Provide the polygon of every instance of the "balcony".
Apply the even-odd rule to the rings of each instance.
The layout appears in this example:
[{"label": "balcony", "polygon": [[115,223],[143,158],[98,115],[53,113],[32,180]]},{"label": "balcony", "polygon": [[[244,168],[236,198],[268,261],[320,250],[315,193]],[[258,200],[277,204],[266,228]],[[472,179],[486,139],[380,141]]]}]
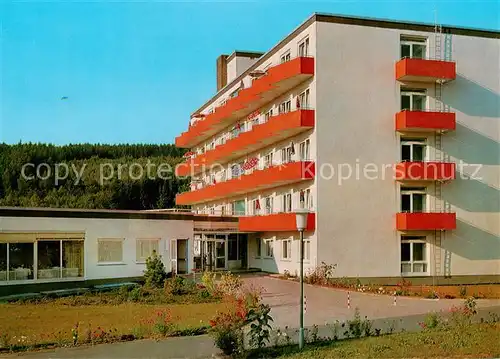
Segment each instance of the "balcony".
[{"label": "balcony", "polygon": [[250,153],[268,146],[273,143],[289,138],[314,127],[314,121],[315,111],[301,109],[271,117],[267,122],[253,126],[250,131],[242,133],[238,136],[217,147],[214,149],[178,165],[176,169],[177,176],[187,176],[196,174],[216,163],[226,163],[233,159],[244,156]]},{"label": "balcony", "polygon": [[255,170],[249,174],[245,174],[237,178],[235,178],[203,187],[203,188],[179,194],[176,197],[176,205],[189,205],[217,200],[222,198],[231,197],[246,193],[264,190],[270,188],[277,187],[301,181],[313,179],[315,175],[315,166],[314,162],[308,161],[303,161],[299,162],[292,162],[285,164],[272,166],[267,168]]},{"label": "balcony", "polygon": [[423,230],[452,230],[456,228],[456,213],[434,212],[409,212],[407,213],[396,213],[396,229],[400,231]]},{"label": "balcony", "polygon": [[237,96],[228,100],[225,105],[216,108],[214,112],[208,115],[202,120],[198,121],[185,132],[176,138],[176,147],[191,148],[219,132],[239,119],[243,118],[264,105],[293,88],[308,78],[312,77],[314,73],[314,58],[306,57],[299,57],[292,60],[282,63],[267,70],[265,75],[253,81],[252,86],[248,88],[240,90]]},{"label": "balcony", "polygon": [[[295,232],[297,231],[296,222],[296,213],[279,213],[277,214],[259,215],[243,217],[239,217],[239,230],[242,231],[253,232],[276,231],[288,231]],[[311,231],[315,230],[315,213],[308,213],[307,224],[305,231]]]},{"label": "balcony", "polygon": [[456,66],[455,62],[436,60],[413,58],[403,58],[396,63],[395,68],[396,80],[404,82],[423,82],[450,81],[456,79]]},{"label": "balcony", "polygon": [[403,132],[443,132],[455,130],[456,126],[456,118],[455,113],[445,112],[421,111],[414,111],[404,110],[396,114],[395,119],[395,125],[396,131]]},{"label": "balcony", "polygon": [[397,164],[395,170],[395,178],[399,181],[446,181],[455,179],[455,163],[445,162],[418,162],[406,161]]}]

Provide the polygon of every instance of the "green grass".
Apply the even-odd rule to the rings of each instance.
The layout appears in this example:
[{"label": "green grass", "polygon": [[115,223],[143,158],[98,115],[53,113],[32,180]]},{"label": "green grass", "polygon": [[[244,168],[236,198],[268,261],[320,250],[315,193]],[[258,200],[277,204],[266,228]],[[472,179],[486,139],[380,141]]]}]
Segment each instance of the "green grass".
[{"label": "green grass", "polygon": [[297,345],[274,348],[270,348],[261,353],[251,352],[247,358],[255,358],[259,357],[300,359],[309,358],[319,359],[324,358],[434,358],[491,358],[500,357],[500,323],[475,324],[467,327],[456,327],[445,329],[426,330],[418,333],[402,333],[373,337],[311,344],[307,345],[303,351],[299,353]]}]

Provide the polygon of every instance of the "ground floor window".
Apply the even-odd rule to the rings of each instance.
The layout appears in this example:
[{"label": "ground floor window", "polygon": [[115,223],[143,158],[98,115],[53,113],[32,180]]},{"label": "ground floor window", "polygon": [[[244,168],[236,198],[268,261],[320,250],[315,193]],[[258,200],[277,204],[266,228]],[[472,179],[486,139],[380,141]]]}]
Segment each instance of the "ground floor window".
[{"label": "ground floor window", "polygon": [[228,237],[228,260],[238,260],[238,243],[237,234],[230,234]]},{"label": "ground floor window", "polygon": [[265,245],[266,253],[266,257],[272,258],[273,256],[273,244],[274,246],[273,240],[266,240]]},{"label": "ground floor window", "polygon": [[84,277],[84,244],[83,240],[64,239],[52,238],[36,238],[34,234],[5,234],[0,236],[0,282],[5,281],[18,281],[38,279],[54,279],[80,277]]},{"label": "ground floor window", "polygon": [[291,240],[287,239],[283,240],[282,241],[282,259],[288,260],[291,259]]},{"label": "ground floor window", "polygon": [[428,272],[427,245],[425,236],[403,236],[401,239],[401,273],[404,275],[424,274]]},{"label": "ground floor window", "polygon": [[155,251],[158,255],[159,251],[159,239],[138,239],[136,242],[136,261],[139,262],[146,262],[147,258],[151,257]]},{"label": "ground floor window", "polygon": [[98,239],[98,263],[121,263],[123,260],[123,239],[119,238],[108,238],[104,239]]},{"label": "ground floor window", "polygon": [[[261,257],[262,245],[262,240],[260,238],[256,238],[257,249],[256,250],[256,258],[260,258]],[[1,266],[1,262],[0,264]]]},{"label": "ground floor window", "polygon": [[310,246],[311,242],[308,240],[304,240],[304,259],[305,261],[309,261],[310,259]]}]

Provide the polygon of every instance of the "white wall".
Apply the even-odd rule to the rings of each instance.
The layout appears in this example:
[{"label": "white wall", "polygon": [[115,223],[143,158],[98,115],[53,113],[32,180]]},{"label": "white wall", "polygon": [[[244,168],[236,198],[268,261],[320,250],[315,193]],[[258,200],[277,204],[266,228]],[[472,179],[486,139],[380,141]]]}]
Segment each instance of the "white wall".
[{"label": "white wall", "polygon": [[258,56],[253,58],[245,56],[234,56],[227,64],[227,83],[229,83],[242,74],[246,70],[254,63],[258,60]]},{"label": "white wall", "polygon": [[[428,35],[429,56],[434,56],[434,34],[403,30],[356,26],[321,22],[317,24],[316,83],[316,126],[318,155],[317,174],[317,202],[318,262],[323,260],[338,264],[336,273],[340,276],[380,277],[400,275],[400,234],[395,229],[395,214],[399,209],[399,184],[394,182],[391,169],[383,171],[381,165],[398,163],[400,156],[400,137],[394,130],[394,114],[400,110],[399,85],[394,76],[394,65],[400,56],[400,34]],[[457,64],[457,79],[443,87],[443,99],[457,115],[457,130],[443,135],[444,159],[482,165],[482,180],[455,180],[443,185],[443,198],[457,214],[457,230],[446,233],[441,254],[443,266],[445,251],[451,252],[451,275],[498,274],[500,267],[500,160],[499,95],[500,91],[499,64],[499,40],[453,35],[453,59]],[[339,164],[350,164],[354,170],[357,163],[361,166],[361,176],[340,182],[338,173],[330,180],[321,177],[321,167],[331,163],[337,172]],[[379,167],[379,179],[371,180],[363,177],[363,165],[373,163]],[[434,240],[433,233],[428,233],[430,249]],[[428,95],[435,95],[431,84]],[[381,179],[381,173],[386,173],[385,179]]]},{"label": "white wall", "polygon": [[[141,276],[145,268],[145,264],[136,262],[136,239],[141,238],[160,238],[159,250],[167,271],[170,271],[170,248],[169,243],[171,239],[190,239],[190,244],[193,237],[193,221],[169,220],[123,219],[70,218],[45,218],[23,217],[0,217],[0,231],[21,232],[85,232],[84,246],[85,250],[85,279],[119,278]],[[110,265],[106,264],[98,264],[98,246],[97,242],[98,238],[124,238],[123,251],[123,263]],[[190,252],[188,265],[192,268],[192,256]]]}]

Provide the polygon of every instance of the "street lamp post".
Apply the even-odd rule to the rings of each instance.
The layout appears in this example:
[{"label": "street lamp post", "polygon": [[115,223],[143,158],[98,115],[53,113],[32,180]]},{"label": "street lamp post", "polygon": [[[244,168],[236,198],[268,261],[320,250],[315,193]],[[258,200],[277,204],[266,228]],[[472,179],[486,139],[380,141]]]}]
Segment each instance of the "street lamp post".
[{"label": "street lamp post", "polygon": [[300,209],[296,211],[296,225],[300,235],[299,253],[300,257],[300,310],[299,333],[299,349],[302,349],[304,346],[304,279],[303,266],[304,256],[303,233],[306,227],[307,223],[308,211],[304,209]]}]

